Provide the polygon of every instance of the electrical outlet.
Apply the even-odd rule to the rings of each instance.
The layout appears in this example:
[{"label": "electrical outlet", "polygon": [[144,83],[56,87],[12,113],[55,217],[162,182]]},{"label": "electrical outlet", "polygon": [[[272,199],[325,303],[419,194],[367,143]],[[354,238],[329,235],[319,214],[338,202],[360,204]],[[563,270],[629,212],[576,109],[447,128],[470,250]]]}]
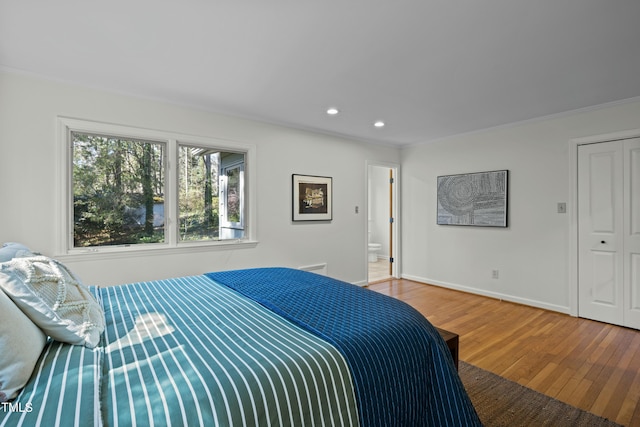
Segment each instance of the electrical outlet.
[{"label": "electrical outlet", "polygon": [[499,271],[498,269],[494,269],[493,271],[492,269],[492,278],[494,279],[498,279],[499,277]]}]

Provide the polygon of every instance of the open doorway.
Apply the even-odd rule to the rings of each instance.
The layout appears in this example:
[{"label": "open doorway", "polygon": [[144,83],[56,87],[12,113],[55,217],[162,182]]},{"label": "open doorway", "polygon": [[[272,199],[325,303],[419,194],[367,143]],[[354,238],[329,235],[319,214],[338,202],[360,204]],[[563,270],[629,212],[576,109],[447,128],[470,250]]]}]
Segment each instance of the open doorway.
[{"label": "open doorway", "polygon": [[397,211],[398,167],[394,164],[376,164],[372,163],[367,166],[367,182],[368,186],[367,203],[367,271],[368,276],[367,283],[398,277],[398,262],[399,258],[398,243],[398,218]]}]

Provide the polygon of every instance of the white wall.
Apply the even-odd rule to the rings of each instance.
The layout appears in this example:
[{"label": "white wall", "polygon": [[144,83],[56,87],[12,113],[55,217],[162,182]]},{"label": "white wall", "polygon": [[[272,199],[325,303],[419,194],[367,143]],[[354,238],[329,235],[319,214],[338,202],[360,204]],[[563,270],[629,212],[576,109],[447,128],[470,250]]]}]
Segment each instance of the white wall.
[{"label": "white wall", "polygon": [[[570,312],[571,292],[577,292],[569,286],[570,214],[557,214],[557,202],[567,202],[569,211],[575,207],[570,206],[569,141],[574,138],[640,128],[640,102],[628,102],[520,124],[455,137],[403,149],[401,154],[402,174],[402,269],[404,277],[520,302],[564,312]],[[505,229],[470,227],[436,226],[436,178],[440,175],[496,170],[509,169],[509,227]],[[492,279],[492,269],[499,269],[499,279]]]},{"label": "white wall", "polygon": [[[54,255],[58,226],[55,222],[56,168],[56,117],[63,116],[207,137],[227,139],[257,145],[257,246],[253,248],[205,251],[197,253],[93,260],[65,262],[88,284],[108,285],[229,269],[272,265],[295,267],[327,262],[329,276],[352,282],[364,283],[366,279],[366,218],[365,213],[366,161],[399,161],[399,149],[351,141],[335,137],[216,114],[186,107],[80,87],[12,73],[0,72],[0,180],[2,184],[0,219],[0,242],[19,241],[46,255]],[[291,223],[291,177],[292,173],[333,176],[333,221],[329,223]],[[360,214],[355,213],[355,206],[360,206]]]}]

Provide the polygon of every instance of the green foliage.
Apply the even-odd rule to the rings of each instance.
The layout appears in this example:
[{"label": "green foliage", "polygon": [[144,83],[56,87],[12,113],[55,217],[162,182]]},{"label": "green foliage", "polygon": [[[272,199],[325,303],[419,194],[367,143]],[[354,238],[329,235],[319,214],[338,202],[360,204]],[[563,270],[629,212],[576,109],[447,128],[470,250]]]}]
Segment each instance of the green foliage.
[{"label": "green foliage", "polygon": [[134,140],[73,132],[73,179],[74,201],[74,246],[78,247],[131,244],[164,240],[164,226],[154,226],[153,219],[154,200],[162,200],[164,189],[164,145],[160,143]]},{"label": "green foliage", "polygon": [[219,238],[218,177],[220,154],[214,150],[208,150],[196,147],[182,146],[179,151],[179,224],[180,239],[192,241],[199,240],[215,240]]}]

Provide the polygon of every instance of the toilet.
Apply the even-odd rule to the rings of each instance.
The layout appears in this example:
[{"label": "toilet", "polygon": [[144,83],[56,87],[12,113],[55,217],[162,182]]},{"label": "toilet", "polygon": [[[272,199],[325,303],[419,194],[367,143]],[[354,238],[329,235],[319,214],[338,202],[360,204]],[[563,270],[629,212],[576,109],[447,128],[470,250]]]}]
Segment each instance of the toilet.
[{"label": "toilet", "polygon": [[373,263],[377,262],[378,260],[378,253],[381,249],[382,248],[382,244],[378,243],[372,243],[371,240],[371,231],[369,231],[368,234],[368,262]]},{"label": "toilet", "polygon": [[368,243],[368,262],[373,263],[374,263],[378,261],[378,253],[381,249],[382,245],[379,243]]}]

